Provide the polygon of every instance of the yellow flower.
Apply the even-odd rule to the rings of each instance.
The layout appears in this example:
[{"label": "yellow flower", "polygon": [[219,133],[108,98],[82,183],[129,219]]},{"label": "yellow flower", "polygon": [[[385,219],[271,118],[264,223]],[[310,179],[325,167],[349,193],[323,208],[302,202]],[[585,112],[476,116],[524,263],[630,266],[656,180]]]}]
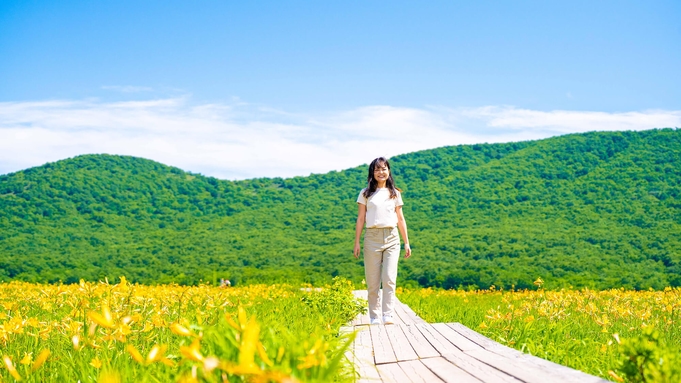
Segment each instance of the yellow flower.
[{"label": "yellow flower", "polygon": [[25,355],[20,362],[22,364],[27,365],[31,363],[32,362],[32,358],[31,353],[25,353]]},{"label": "yellow flower", "polygon": [[175,367],[176,366],[175,362],[171,360],[166,357],[164,357],[160,359],[160,362],[166,365],[167,366],[171,367]]},{"label": "yellow flower", "polygon": [[50,350],[48,349],[43,349],[38,355],[35,361],[32,366],[32,371],[34,371],[41,367],[45,362],[48,358],[50,354]]},{"label": "yellow flower", "polygon": [[308,369],[312,367],[320,365],[315,355],[313,354],[309,354],[304,357],[299,358],[303,362],[297,365],[298,370],[299,369]]},{"label": "yellow flower", "polygon": [[147,364],[149,364],[164,359],[164,354],[167,347],[166,345],[154,345],[150,351],[148,355],[146,360]]},{"label": "yellow flower", "polygon": [[219,368],[225,371],[230,374],[235,375],[262,375],[263,371],[258,368],[257,365],[246,366],[238,365],[234,363],[226,362],[220,362]]},{"label": "yellow flower", "polygon": [[255,318],[251,317],[244,327],[242,334],[239,356],[239,366],[250,366],[254,365],[254,357],[258,341],[259,343],[259,333],[260,329],[259,325],[255,322]]},{"label": "yellow flower", "polygon": [[101,314],[97,312],[92,312],[88,313],[88,317],[94,322],[99,325],[106,328],[113,328],[115,327],[112,315],[107,305],[102,306],[102,312]]},{"label": "yellow flower", "polygon": [[141,364],[144,364],[144,359],[140,353],[132,344],[128,344],[126,348],[126,349],[130,355],[131,355],[134,360]]},{"label": "yellow flower", "polygon": [[98,358],[96,357],[91,360],[90,365],[97,369],[101,368],[102,364],[101,360]]},{"label": "yellow flower", "polygon": [[15,380],[19,381],[23,380],[21,376],[17,371],[12,362],[11,358],[8,356],[4,356],[3,359],[5,365],[10,374],[14,377]]},{"label": "yellow flower", "polygon": [[200,352],[200,344],[198,339],[195,339],[190,346],[181,346],[180,349],[181,354],[186,358],[194,361],[201,362],[204,360],[204,356]]},{"label": "yellow flower", "polygon": [[193,332],[180,324],[176,322],[175,322],[170,325],[170,327],[171,331],[177,335],[184,336],[192,336]]},{"label": "yellow flower", "polygon": [[257,346],[257,350],[261,360],[267,365],[271,367],[273,366],[273,363],[269,358],[264,347],[261,342],[258,342]]},{"label": "yellow flower", "polygon": [[322,366],[326,365],[326,360],[325,353],[327,346],[322,339],[318,339],[315,343],[313,347],[309,350],[306,356],[300,358],[302,362],[296,367],[300,369],[305,369],[310,368],[316,366]]}]

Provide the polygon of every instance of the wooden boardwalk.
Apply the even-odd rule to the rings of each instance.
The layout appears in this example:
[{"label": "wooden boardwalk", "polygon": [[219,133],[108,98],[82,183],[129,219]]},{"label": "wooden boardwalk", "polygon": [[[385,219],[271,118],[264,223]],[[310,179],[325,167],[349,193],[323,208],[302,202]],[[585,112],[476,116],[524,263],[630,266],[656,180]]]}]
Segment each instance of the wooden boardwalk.
[{"label": "wooden boardwalk", "polygon": [[[432,383],[443,382],[472,383],[521,383],[604,383],[609,381],[543,359],[526,354],[493,341],[459,323],[443,323],[429,324],[419,317],[407,306],[398,301],[395,310],[395,325],[369,325],[368,314],[360,315],[341,331],[359,331],[351,349],[346,355],[355,364],[359,374],[358,382],[417,382]],[[366,299],[366,290],[354,292],[356,296]]]}]

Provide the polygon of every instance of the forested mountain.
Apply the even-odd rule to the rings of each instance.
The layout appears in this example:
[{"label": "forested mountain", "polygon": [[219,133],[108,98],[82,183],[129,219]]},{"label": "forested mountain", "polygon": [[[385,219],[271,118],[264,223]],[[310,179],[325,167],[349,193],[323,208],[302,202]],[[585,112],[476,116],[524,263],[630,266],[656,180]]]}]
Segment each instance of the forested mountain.
[{"label": "forested mountain", "polygon": [[[586,133],[527,142],[452,146],[397,156],[390,160],[398,186],[402,187],[414,258],[401,261],[399,283],[450,288],[462,286],[532,288],[532,281],[541,275],[548,288],[566,286],[657,288],[681,285],[681,129],[665,129],[639,132]],[[127,276],[129,280],[147,283],[213,281],[224,276],[238,283],[304,282],[323,283],[340,274],[359,282],[363,277],[363,264],[352,257],[357,195],[365,183],[367,166],[306,177],[261,179],[231,182],[195,174],[140,158],[106,155],[85,155],[6,175],[0,176],[0,280],[16,279],[46,282],[89,280]]]}]

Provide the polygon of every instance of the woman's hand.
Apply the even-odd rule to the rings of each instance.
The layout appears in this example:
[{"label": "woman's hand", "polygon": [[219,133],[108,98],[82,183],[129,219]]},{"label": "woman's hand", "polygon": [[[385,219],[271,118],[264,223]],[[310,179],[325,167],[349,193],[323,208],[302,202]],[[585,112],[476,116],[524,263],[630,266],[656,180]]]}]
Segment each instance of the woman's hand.
[{"label": "woman's hand", "polygon": [[398,219],[398,229],[400,233],[401,237],[404,242],[405,255],[405,259],[411,257],[412,253],[410,248],[406,221],[404,217],[403,212],[402,206],[396,207],[396,211]]},{"label": "woman's hand", "polygon": [[355,243],[353,254],[356,259],[358,259],[361,249],[360,250],[360,245],[359,243]]}]

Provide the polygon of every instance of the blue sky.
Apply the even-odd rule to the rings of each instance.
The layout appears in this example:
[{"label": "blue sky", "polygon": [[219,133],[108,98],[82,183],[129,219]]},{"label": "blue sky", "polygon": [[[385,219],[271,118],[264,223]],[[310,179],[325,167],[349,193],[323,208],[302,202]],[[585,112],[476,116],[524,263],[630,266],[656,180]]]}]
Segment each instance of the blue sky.
[{"label": "blue sky", "polygon": [[103,152],[136,155],[197,172],[230,179],[263,176],[293,176],[344,168],[368,162],[377,155],[391,155],[445,145],[535,139],[573,132],[681,126],[681,1],[598,1],[550,2],[542,1],[466,2],[444,1],[419,2],[337,1],[302,2],[166,1],[4,1],[0,3],[0,174],[80,154]]}]

